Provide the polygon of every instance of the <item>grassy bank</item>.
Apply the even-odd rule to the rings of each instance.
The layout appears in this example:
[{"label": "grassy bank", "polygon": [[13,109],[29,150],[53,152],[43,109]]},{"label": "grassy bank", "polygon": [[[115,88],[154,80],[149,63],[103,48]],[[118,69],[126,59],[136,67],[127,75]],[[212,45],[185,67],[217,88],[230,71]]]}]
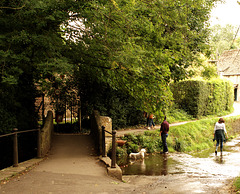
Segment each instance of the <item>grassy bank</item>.
[{"label": "grassy bank", "polygon": [[[208,149],[214,147],[213,136],[214,125],[218,120],[218,118],[211,118],[209,119],[203,119],[187,123],[187,124],[175,126],[170,127],[169,136],[167,139],[169,150],[169,152],[176,152],[176,151],[189,153],[190,152],[200,151]],[[120,149],[125,149],[128,154],[131,152],[137,152],[141,148],[146,148],[148,152],[152,153],[154,152],[158,152],[162,151],[162,144],[161,139],[159,135],[159,129],[153,131],[145,131],[144,135],[140,134],[136,135],[129,134],[122,139],[127,140],[126,146]],[[240,133],[240,128],[237,126],[240,126],[240,116],[236,117],[225,118],[225,122],[228,133],[229,139],[233,138]],[[123,154],[125,152],[119,151]]]},{"label": "grassy bank", "polygon": [[[189,152],[200,151],[205,150],[213,147],[214,146],[214,142],[212,141],[213,137],[214,126],[215,124],[218,120],[218,118],[211,118],[209,119],[203,119],[193,122],[188,123],[184,125],[182,125],[171,127],[169,134],[168,144],[172,152],[173,151]],[[238,126],[240,126],[240,117],[232,117],[230,118],[225,118],[226,130],[227,128],[228,135],[230,139],[234,138],[238,133],[239,135],[240,130]]]},{"label": "grassy bank", "polygon": [[235,188],[233,188],[236,193],[240,193],[240,177],[236,178],[236,180],[234,182],[233,187]]}]

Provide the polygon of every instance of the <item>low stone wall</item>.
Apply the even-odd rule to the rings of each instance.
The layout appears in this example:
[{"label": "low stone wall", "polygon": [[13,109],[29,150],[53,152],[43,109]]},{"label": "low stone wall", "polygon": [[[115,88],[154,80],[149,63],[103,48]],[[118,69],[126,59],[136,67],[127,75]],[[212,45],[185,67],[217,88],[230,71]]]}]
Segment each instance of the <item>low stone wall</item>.
[{"label": "low stone wall", "polygon": [[[112,135],[108,133],[112,133],[112,119],[109,117],[104,116],[100,116],[99,112],[98,111],[94,111],[92,116],[91,119],[91,133],[94,139],[96,148],[98,151],[99,155],[102,155],[102,126],[104,126],[106,131],[108,131],[109,132],[105,132],[105,137],[106,151],[107,153],[110,148],[112,143]],[[122,171],[118,165],[116,163],[116,167],[114,168],[111,167],[111,159],[108,157],[104,157],[100,156],[100,160],[106,165],[108,174],[111,176],[120,180],[122,180]]]},{"label": "low stone wall", "polygon": [[53,121],[53,113],[52,111],[48,111],[44,126],[41,130],[41,147],[40,145],[41,151],[41,157],[44,157],[49,151],[51,147],[52,140],[52,136],[54,128]]},{"label": "low stone wall", "polygon": [[[92,115],[91,120],[91,133],[94,139],[95,145],[99,155],[103,154],[102,153],[102,126],[104,126],[107,131],[111,133],[112,133],[112,119],[109,117],[104,116],[100,116],[99,112],[95,110]],[[105,137],[108,137],[105,139],[109,139],[111,136],[112,135],[106,132],[105,133]]]}]

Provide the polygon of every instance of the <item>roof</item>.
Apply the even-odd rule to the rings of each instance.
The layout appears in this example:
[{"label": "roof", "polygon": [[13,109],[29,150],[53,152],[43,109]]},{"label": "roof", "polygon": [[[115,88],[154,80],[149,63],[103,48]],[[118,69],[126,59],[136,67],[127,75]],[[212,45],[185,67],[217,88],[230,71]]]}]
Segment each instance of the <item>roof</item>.
[{"label": "roof", "polygon": [[238,50],[232,50],[224,51],[220,57],[218,61],[217,67],[218,71],[218,72],[222,72],[222,75],[235,75],[240,74],[240,49],[236,49]]}]

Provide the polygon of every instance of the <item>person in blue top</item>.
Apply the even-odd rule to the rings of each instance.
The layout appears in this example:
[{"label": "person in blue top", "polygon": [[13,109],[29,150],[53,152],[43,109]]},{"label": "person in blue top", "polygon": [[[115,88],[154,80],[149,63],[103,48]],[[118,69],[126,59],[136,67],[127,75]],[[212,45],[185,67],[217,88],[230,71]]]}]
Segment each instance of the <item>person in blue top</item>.
[{"label": "person in blue top", "polygon": [[216,145],[215,154],[216,156],[217,154],[217,153],[219,145],[220,143],[220,150],[222,155],[223,145],[223,141],[227,141],[225,140],[229,137],[227,137],[227,133],[225,125],[224,120],[223,118],[220,118],[218,122],[215,124],[214,131],[214,139],[212,139],[217,141]]}]

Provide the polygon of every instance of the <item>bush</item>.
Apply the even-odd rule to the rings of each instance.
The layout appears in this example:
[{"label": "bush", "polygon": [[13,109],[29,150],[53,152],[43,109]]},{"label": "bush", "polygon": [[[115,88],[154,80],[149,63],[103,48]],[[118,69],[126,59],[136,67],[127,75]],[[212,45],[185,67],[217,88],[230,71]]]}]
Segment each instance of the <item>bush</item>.
[{"label": "bush", "polygon": [[193,117],[199,118],[203,116],[210,115],[220,114],[226,111],[231,111],[233,103],[233,85],[230,81],[219,79],[214,79],[206,81],[202,80],[187,80],[181,81],[177,83],[171,84],[171,91],[172,91],[175,104],[181,109],[185,111],[189,114],[195,116]]},{"label": "bush", "polygon": [[134,152],[134,153],[139,152],[141,148],[146,148],[148,153],[158,152],[161,150],[162,146],[162,144],[160,136],[156,134],[159,134],[159,132],[146,131],[144,134],[145,135],[141,134],[136,135],[130,134],[124,135],[126,136],[121,139],[127,140],[126,148],[128,154]]},{"label": "bush", "polygon": [[127,145],[128,145],[127,148],[127,152],[128,154],[132,153],[136,153],[139,152],[139,148],[138,144],[136,144],[132,142],[128,142]]},{"label": "bush", "polygon": [[169,123],[173,123],[183,121],[187,121],[192,120],[194,119],[192,115],[187,114],[187,112],[182,109],[177,108],[176,104],[175,106],[174,104],[170,109],[168,113],[166,114],[168,115],[167,119]]}]

